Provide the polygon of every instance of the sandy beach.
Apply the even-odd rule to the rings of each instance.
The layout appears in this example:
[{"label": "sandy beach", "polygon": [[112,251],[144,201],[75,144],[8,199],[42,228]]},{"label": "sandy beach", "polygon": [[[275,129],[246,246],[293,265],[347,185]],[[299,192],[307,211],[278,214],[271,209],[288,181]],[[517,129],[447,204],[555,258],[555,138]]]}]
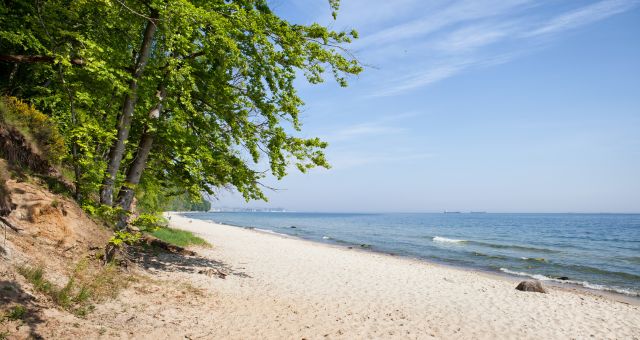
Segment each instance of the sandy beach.
[{"label": "sandy beach", "polygon": [[203,311],[197,326],[201,334],[211,338],[242,339],[400,338],[415,339],[433,338],[494,339],[581,339],[586,338],[609,339],[640,339],[640,307],[634,302],[624,302],[582,291],[572,291],[551,287],[548,294],[515,291],[516,280],[399,257],[328,245],[251,230],[207,222],[171,214],[171,227],[188,230],[196,233],[214,245],[212,249],[197,249],[200,255],[224,263],[228,276],[223,280],[212,280],[206,276],[188,277],[196,286],[212,291],[217,302]]}]

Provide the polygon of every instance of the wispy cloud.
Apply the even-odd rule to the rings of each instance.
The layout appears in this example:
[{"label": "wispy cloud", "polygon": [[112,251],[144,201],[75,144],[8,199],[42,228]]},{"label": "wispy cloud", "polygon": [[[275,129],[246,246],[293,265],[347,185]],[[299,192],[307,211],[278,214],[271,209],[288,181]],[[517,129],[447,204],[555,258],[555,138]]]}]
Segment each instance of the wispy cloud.
[{"label": "wispy cloud", "polygon": [[460,29],[456,30],[433,42],[433,48],[441,52],[449,54],[461,54],[471,52],[476,49],[484,47],[500,41],[508,37],[513,30],[513,26],[510,22],[509,24],[488,25],[488,24],[464,27]]},{"label": "wispy cloud", "polygon": [[469,64],[468,62],[462,62],[458,63],[453,63],[443,64],[439,66],[433,67],[422,72],[417,72],[405,77],[397,79],[386,85],[384,89],[373,93],[369,96],[376,97],[380,97],[396,95],[405,91],[428,85],[450,77],[464,70]]},{"label": "wispy cloud", "polygon": [[544,2],[533,2],[525,0],[500,1],[495,0],[476,0],[472,1],[457,1],[438,8],[416,19],[381,29],[363,39],[357,45],[365,61],[372,60],[379,69],[377,77],[385,78],[375,83],[384,84],[369,92],[368,97],[393,96],[438,82],[472,69],[505,63],[557,39],[566,31],[588,25],[634,8],[640,0],[604,0],[559,14],[551,10],[542,11],[547,18],[539,18],[539,11],[523,11],[534,6],[546,6]]},{"label": "wispy cloud", "polygon": [[636,5],[639,1],[619,0],[604,0],[555,17],[540,27],[525,35],[528,36],[536,36],[546,34],[551,34],[577,28],[609,17],[627,11]]},{"label": "wispy cloud", "polygon": [[[466,0],[452,3],[439,9],[432,9],[429,14],[418,19],[383,29],[373,34],[364,37],[358,42],[357,46],[379,45],[408,39],[423,38],[428,35],[444,28],[467,21],[492,17],[500,15],[518,8],[530,2],[530,0]],[[393,16],[393,11],[388,14]]]},{"label": "wispy cloud", "polygon": [[346,169],[351,168],[368,165],[386,163],[401,163],[420,160],[435,157],[435,154],[431,153],[415,152],[406,152],[400,154],[396,153],[376,154],[365,155],[361,154],[349,155],[346,154],[329,157],[329,161],[332,165],[334,170]]},{"label": "wispy cloud", "polygon": [[328,141],[342,141],[355,139],[359,139],[367,137],[377,137],[385,135],[395,135],[406,132],[408,129],[401,127],[393,126],[394,122],[415,116],[417,114],[413,112],[405,112],[407,113],[391,114],[383,117],[376,120],[372,120],[364,123],[357,123],[337,130],[322,137],[324,139]]}]

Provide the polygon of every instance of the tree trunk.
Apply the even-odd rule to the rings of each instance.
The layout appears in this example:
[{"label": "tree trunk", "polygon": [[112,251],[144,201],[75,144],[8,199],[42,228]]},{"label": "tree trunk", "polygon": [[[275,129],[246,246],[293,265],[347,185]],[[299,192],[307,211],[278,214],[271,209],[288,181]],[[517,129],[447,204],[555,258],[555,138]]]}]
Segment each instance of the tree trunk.
[{"label": "tree trunk", "polygon": [[156,21],[158,14],[155,10],[151,15],[151,19],[147,23],[142,42],[132,74],[132,78],[129,85],[129,91],[125,97],[123,108],[118,121],[117,130],[117,137],[110,150],[109,156],[109,160],[105,177],[103,181],[100,196],[101,203],[109,206],[113,205],[113,195],[115,179],[121,164],[125,151],[125,143],[128,138],[132,118],[137,100],[138,81],[142,75],[148,59],[152,46],[153,38],[157,28],[155,21]]},{"label": "tree trunk", "polygon": [[[82,174],[79,162],[78,149],[78,145],[75,139],[72,144],[72,158],[74,171],[75,199],[78,202],[80,202],[82,198],[81,193],[81,180]],[[62,65],[60,65],[59,69],[59,73],[62,84],[66,91],[69,98],[70,105],[71,121],[73,127],[76,128],[78,124],[78,119],[75,108],[74,97],[72,90],[67,86],[64,76]]]},{"label": "tree trunk", "polygon": [[[126,212],[130,211],[135,192],[135,188],[139,183],[153,145],[155,133],[149,129],[146,125],[142,134],[136,154],[127,172],[125,182],[119,192],[116,205],[120,207]],[[166,96],[166,88],[164,84],[160,84],[158,91],[159,100],[155,107],[150,110],[148,115],[150,119],[158,119],[162,111],[163,101]],[[127,222],[127,213],[122,213],[116,225],[118,229],[125,229]]]}]

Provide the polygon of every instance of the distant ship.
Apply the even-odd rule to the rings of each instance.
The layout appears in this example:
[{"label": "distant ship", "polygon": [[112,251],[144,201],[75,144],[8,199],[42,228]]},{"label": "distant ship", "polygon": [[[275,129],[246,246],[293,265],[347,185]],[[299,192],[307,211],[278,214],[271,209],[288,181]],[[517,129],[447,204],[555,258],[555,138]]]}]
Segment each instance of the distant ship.
[{"label": "distant ship", "polygon": [[458,211],[446,211],[445,209],[444,213],[447,214],[459,214],[462,212]]}]

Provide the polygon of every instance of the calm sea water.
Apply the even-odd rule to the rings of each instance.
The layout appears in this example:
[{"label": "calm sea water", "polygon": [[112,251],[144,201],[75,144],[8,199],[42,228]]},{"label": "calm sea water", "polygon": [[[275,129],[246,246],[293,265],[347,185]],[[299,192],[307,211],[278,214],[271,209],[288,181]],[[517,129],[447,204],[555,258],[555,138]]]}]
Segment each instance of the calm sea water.
[{"label": "calm sea water", "polygon": [[496,214],[486,213],[442,214],[344,214],[322,213],[190,213],[189,217],[242,227],[251,227],[311,240],[385,252],[460,266],[468,267],[584,287],[621,293],[632,296],[640,297],[640,214]]}]

